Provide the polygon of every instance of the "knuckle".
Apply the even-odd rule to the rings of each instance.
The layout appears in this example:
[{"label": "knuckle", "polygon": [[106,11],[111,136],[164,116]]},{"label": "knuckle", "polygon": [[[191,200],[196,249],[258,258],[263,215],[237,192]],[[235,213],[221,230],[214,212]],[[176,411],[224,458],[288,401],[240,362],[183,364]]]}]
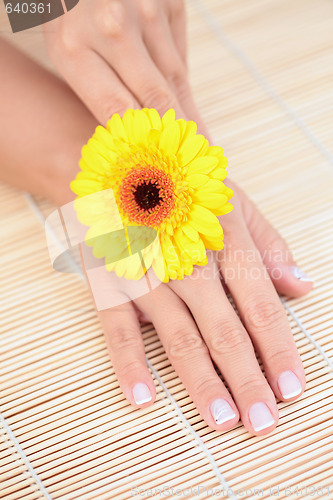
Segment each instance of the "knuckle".
[{"label": "knuckle", "polygon": [[211,348],[212,354],[219,355],[234,351],[238,351],[242,349],[248,345],[249,340],[246,332],[240,328],[234,325],[226,325],[221,322],[220,321],[219,328],[215,330],[211,340]]},{"label": "knuckle", "polygon": [[266,363],[270,365],[271,366],[276,365],[280,365],[282,360],[291,360],[292,357],[293,359],[294,349],[289,345],[290,346],[283,345],[285,346],[275,346],[274,351],[268,352],[266,353],[265,357]]},{"label": "knuckle", "polygon": [[111,342],[113,350],[118,351],[122,349],[126,350],[138,346],[138,336],[136,331],[129,329],[117,328],[113,328],[110,334]]},{"label": "knuckle", "polygon": [[168,78],[171,85],[176,89],[177,93],[177,97],[181,100],[182,100],[189,96],[190,90],[186,75],[183,71],[174,71]]},{"label": "knuckle", "polygon": [[78,44],[78,39],[74,32],[68,29],[68,28],[64,26],[61,30],[60,37],[60,42],[61,50],[66,54],[70,56],[71,55],[76,55],[80,47],[79,42]]},{"label": "knuckle", "polygon": [[96,11],[96,16],[95,21],[97,28],[100,33],[106,37],[112,37],[117,38],[123,34],[124,30],[125,12],[124,7],[120,1],[116,0],[112,1],[104,4],[104,8]]},{"label": "knuckle", "polygon": [[249,326],[254,328],[260,330],[266,329],[275,325],[285,318],[285,314],[283,310],[279,305],[274,302],[270,300],[254,302],[250,303],[245,310],[244,316],[246,322]]},{"label": "knuckle", "polygon": [[139,9],[144,20],[149,21],[156,21],[158,18],[158,2],[155,1],[157,0],[140,0],[138,4]]},{"label": "knuckle", "polygon": [[237,390],[238,395],[243,394],[251,394],[255,393],[262,394],[266,392],[265,390],[264,392],[264,386],[263,382],[260,377],[254,375],[250,375],[245,379],[240,379],[236,390]]},{"label": "knuckle", "polygon": [[174,333],[168,347],[168,355],[173,359],[183,359],[190,356],[194,352],[195,352],[204,348],[204,344],[203,340],[199,334],[194,332],[184,332],[183,330]]},{"label": "knuckle", "polygon": [[142,373],[146,368],[139,360],[135,360],[131,359],[123,363],[118,363],[117,369],[116,371],[117,377],[122,378],[127,376],[131,373],[138,374],[138,375]]},{"label": "knuckle", "polygon": [[216,379],[215,379],[211,376],[207,376],[198,381],[194,383],[193,388],[193,395],[198,396],[202,395],[206,395],[211,388],[215,386],[216,386]]},{"label": "knuckle", "polygon": [[162,87],[156,87],[152,87],[148,89],[145,93],[144,98],[144,103],[146,107],[151,108],[156,108],[161,114],[171,108],[175,107],[175,99],[170,92],[166,89]]}]

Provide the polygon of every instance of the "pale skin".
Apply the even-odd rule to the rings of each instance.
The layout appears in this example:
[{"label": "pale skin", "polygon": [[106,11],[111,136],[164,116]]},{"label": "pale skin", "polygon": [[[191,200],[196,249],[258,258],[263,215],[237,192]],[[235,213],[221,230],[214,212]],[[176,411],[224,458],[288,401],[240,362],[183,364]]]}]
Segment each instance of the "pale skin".
[{"label": "pale skin", "polygon": [[[276,400],[291,401],[300,397],[305,387],[304,370],[278,293],[299,297],[311,291],[312,283],[295,278],[292,270],[296,265],[284,241],[241,190],[229,181],[235,192],[232,202],[235,210],[221,218],[225,236],[226,253],[211,253],[209,263],[195,276],[163,284],[150,293],[122,306],[99,312],[109,353],[122,390],[131,405],[142,408],[153,404],[156,394],[155,385],[146,364],[144,347],[140,329],[140,321],[152,321],[171,362],[204,419],[213,428],[221,431],[232,429],[240,419],[252,434],[262,435],[270,432],[277,426],[278,414]],[[153,106],[161,113],[173,105],[178,117],[197,120],[201,133],[207,131],[193,103],[186,74],[186,56],[184,30],[185,14],[178,1],[159,2],[157,10],[145,12],[133,9],[133,2],[127,0],[120,15],[119,4],[108,2],[115,10],[104,27],[106,2],[83,0],[72,13],[44,26],[54,61],[68,82],[68,86],[4,42],[0,41],[1,96],[6,96],[1,104],[0,127],[1,179],[17,187],[47,197],[59,206],[75,198],[68,185],[77,173],[81,147],[92,134],[99,121],[103,124],[115,112],[123,113],[128,107]],[[214,419],[212,403],[222,399],[229,404],[235,416],[221,423]],[[286,372],[298,377],[300,390],[296,396],[284,397],[288,390],[279,377]],[[133,389],[138,383],[145,384],[151,395],[151,400],[141,404],[135,402]],[[264,404],[259,409],[269,424],[259,430],[251,409],[258,403]],[[115,15],[132,25],[137,43],[133,43],[130,30],[119,30]],[[240,313],[240,320],[229,303],[220,275],[224,279]],[[161,34],[161,43],[152,47],[156,24]],[[266,377],[262,373],[255,356],[254,347],[262,359]],[[84,30],[84,20],[89,14],[89,19],[100,19]],[[229,392],[216,372],[213,362],[218,367],[229,387]],[[140,79],[131,68],[133,60],[142,73]],[[176,89],[180,82],[184,91],[179,93]],[[242,257],[249,253],[253,256],[248,261]],[[120,59],[128,62],[122,66],[117,65]],[[58,44],[68,48],[60,52]],[[170,52],[174,57],[165,57]]]}]

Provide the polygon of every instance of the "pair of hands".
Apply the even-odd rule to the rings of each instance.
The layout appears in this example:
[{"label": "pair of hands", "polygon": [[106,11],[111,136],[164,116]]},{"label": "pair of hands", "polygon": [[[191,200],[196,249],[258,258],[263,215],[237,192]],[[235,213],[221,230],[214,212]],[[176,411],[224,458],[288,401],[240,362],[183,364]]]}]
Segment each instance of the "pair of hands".
[{"label": "pair of hands", "polygon": [[[129,303],[99,313],[103,326],[110,356],[124,394],[133,405],[144,408],[152,403],[156,395],[154,383],[146,364],[144,347],[140,330],[140,321],[153,321],[170,360],[204,419],[213,429],[224,430],[231,428],[241,419],[248,430],[256,435],[270,432],[277,425],[278,413],[275,398],[288,401],[300,396],[305,386],[304,372],[278,292],[299,297],[311,289],[312,283],[295,265],[285,243],[238,187],[232,184],[235,194],[233,200],[234,210],[222,218],[225,235],[225,250],[209,254],[209,263],[203,268],[196,267],[194,274],[179,281],[172,281]],[[53,60],[64,77],[102,125],[116,112],[122,114],[127,108],[154,107],[162,114],[171,107],[175,108],[177,116],[196,121],[201,133],[207,134],[192,97],[186,71],[185,12],[183,2],[178,0],[81,0],[75,9],[45,26],[46,40]],[[226,295],[227,286],[241,316],[236,315]],[[267,379],[263,375],[256,359],[254,346],[262,359]],[[218,376],[213,363],[218,367],[228,385],[229,392]]]}]

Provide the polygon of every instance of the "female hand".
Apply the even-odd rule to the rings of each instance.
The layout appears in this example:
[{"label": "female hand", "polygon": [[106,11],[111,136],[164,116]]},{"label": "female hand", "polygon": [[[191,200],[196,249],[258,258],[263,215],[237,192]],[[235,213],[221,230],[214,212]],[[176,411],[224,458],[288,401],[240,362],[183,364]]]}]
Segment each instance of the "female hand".
[{"label": "female hand", "polygon": [[[154,383],[145,361],[145,353],[138,318],[142,315],[153,323],[164,346],[169,359],[187,389],[197,408],[209,426],[217,430],[231,429],[240,419],[251,433],[262,435],[273,430],[279,421],[275,396],[280,400],[294,400],[304,391],[305,383],[304,371],[285,312],[277,292],[297,297],[307,293],[312,287],[312,281],[297,268],[284,241],[258,211],[253,204],[238,187],[233,185],[234,195],[233,201],[234,211],[222,217],[225,239],[225,249],[220,252],[210,252],[208,265],[195,268],[193,274],[181,280],[162,284],[149,293],[123,305],[99,312],[103,327],[110,356],[122,390],[130,403],[138,407],[145,407],[153,403],[156,394]],[[240,314],[240,320],[228,300],[220,275],[228,288]],[[256,359],[254,347],[262,359],[266,376],[262,372]],[[216,364],[229,388],[229,392],[216,372],[212,362]]]},{"label": "female hand", "polygon": [[65,15],[44,25],[44,33],[49,53],[58,70],[92,113],[103,125],[115,113],[122,115],[127,108],[156,108],[162,115],[167,109],[174,108],[178,117],[194,120],[198,125],[199,130],[207,136],[207,132],[196,108],[188,81],[186,67],[186,14],[183,0],[80,0],[77,6]]}]

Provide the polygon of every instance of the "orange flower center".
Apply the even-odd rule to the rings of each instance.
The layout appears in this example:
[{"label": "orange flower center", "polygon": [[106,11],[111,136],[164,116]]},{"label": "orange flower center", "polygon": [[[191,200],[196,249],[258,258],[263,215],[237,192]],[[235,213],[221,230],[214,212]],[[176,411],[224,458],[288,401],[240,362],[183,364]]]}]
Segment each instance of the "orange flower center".
[{"label": "orange flower center", "polygon": [[167,218],[174,207],[174,185],[170,177],[163,171],[149,165],[147,166],[132,169],[122,182],[120,189],[120,197],[121,207],[132,222],[147,226],[158,226]]}]

